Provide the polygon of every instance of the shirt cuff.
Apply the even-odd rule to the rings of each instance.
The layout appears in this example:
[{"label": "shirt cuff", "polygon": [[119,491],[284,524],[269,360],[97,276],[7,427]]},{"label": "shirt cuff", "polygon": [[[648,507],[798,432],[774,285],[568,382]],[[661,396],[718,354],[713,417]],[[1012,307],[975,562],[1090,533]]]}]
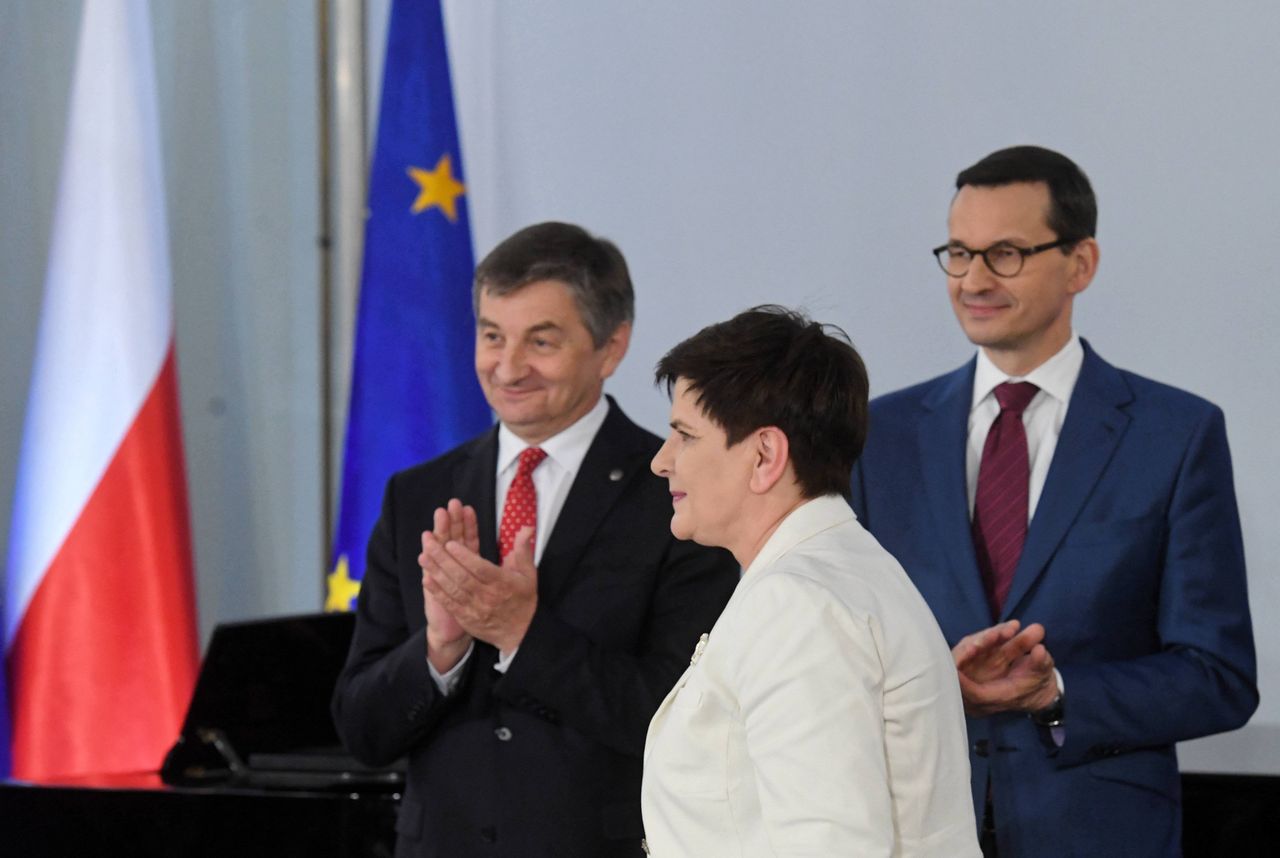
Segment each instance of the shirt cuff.
[{"label": "shirt cuff", "polygon": [[500,651],[498,659],[493,669],[500,673],[505,674],[514,660],[519,648],[517,648],[508,653]]},{"label": "shirt cuff", "polygon": [[427,663],[430,675],[438,690],[446,697],[451,695],[456,689],[461,679],[462,671],[470,657],[474,648],[474,641],[472,641],[459,661],[445,673],[441,674],[431,663],[429,659]]},{"label": "shirt cuff", "polygon": [[[1059,724],[1058,726],[1050,727],[1049,732],[1051,740],[1057,748],[1061,748],[1065,742],[1065,728],[1064,724]],[[1059,697],[1065,697],[1065,684],[1061,674],[1055,666],[1054,671]]]}]

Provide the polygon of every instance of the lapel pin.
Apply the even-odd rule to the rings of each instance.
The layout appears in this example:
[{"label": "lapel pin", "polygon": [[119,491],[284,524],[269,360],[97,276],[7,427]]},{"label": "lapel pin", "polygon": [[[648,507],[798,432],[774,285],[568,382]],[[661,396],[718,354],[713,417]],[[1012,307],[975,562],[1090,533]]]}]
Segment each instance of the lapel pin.
[{"label": "lapel pin", "polygon": [[621,468],[614,468],[609,472],[608,477],[610,481],[616,482],[622,479],[624,473]]},{"label": "lapel pin", "polygon": [[690,660],[690,665],[696,665],[704,651],[708,643],[709,637],[709,633],[703,633],[700,637],[695,647]]}]

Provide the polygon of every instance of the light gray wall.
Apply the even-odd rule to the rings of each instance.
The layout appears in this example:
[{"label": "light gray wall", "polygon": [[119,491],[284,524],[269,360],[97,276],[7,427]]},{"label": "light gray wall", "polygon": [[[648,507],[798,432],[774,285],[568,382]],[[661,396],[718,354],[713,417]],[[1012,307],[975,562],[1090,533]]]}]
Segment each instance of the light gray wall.
[{"label": "light gray wall", "polygon": [[[927,249],[942,241],[953,174],[985,153],[1013,142],[1034,142],[1064,150],[1088,170],[1100,197],[1101,272],[1077,306],[1077,328],[1112,362],[1205,395],[1226,410],[1245,530],[1262,679],[1263,706],[1245,731],[1184,746],[1183,763],[1194,770],[1280,771],[1280,630],[1268,617],[1280,603],[1280,541],[1267,518],[1280,504],[1277,405],[1268,382],[1280,351],[1270,335],[1280,321],[1270,260],[1280,231],[1280,118],[1273,104],[1280,89],[1280,7],[1264,2],[1199,3],[1014,0],[783,3],[754,0],[504,3],[448,0],[446,6],[477,255],[520,226],[549,217],[577,221],[618,241],[631,263],[639,294],[636,338],[610,388],[641,423],[661,430],[667,406],[648,381],[654,360],[674,341],[754,303],[779,300],[845,327],[866,357],[876,393],[938,374],[969,357]],[[322,562],[320,477],[315,40],[314,3],[180,1],[155,4],[183,392],[203,629],[216,620],[318,608]],[[78,3],[0,0],[0,233],[4,318],[0,320],[0,519],[6,522],[61,138]],[[387,1],[370,0],[369,43],[376,87]]]}]

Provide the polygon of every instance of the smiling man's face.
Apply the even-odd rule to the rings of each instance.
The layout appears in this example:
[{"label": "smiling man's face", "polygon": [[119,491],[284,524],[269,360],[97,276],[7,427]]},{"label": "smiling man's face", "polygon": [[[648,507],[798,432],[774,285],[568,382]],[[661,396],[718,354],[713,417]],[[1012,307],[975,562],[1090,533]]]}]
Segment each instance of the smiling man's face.
[{"label": "smiling man's face", "polygon": [[[1025,374],[1055,354],[1070,338],[1073,297],[1087,287],[1092,270],[1082,277],[1081,254],[1092,239],[1086,239],[1066,251],[1053,249],[1027,257],[1020,272],[1011,278],[994,275],[981,257],[976,257],[963,277],[946,277],[952,307],[965,334],[975,344],[984,348],[995,364],[1011,374]],[[949,240],[971,249],[985,249],[1001,241],[1026,249],[1058,239],[1047,223],[1050,201],[1048,185],[1042,182],[1019,182],[993,187],[966,185],[959,190],[953,201],[948,222]]]},{"label": "smiling man's face", "polygon": [[482,291],[479,298],[475,355],[476,372],[485,397],[501,421],[527,444],[538,444],[573,424],[590,410],[600,398],[604,381],[613,373],[625,352],[631,327],[623,323],[603,345],[597,349],[583,321],[569,286],[557,281],[537,281],[500,297]]}]

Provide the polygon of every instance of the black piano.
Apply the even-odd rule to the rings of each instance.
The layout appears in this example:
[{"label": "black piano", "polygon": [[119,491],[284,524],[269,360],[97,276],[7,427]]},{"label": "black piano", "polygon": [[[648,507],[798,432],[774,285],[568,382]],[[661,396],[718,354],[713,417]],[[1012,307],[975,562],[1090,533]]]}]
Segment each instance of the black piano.
[{"label": "black piano", "polygon": [[182,856],[331,856],[365,858],[393,855],[395,819],[404,776],[403,764],[382,769],[365,768],[342,751],[328,715],[328,700],[352,635],[352,614],[316,614],[217,626],[207,651],[181,734],[158,772],[88,776],[37,785],[11,781],[0,784],[0,854],[36,858],[40,856]]}]

